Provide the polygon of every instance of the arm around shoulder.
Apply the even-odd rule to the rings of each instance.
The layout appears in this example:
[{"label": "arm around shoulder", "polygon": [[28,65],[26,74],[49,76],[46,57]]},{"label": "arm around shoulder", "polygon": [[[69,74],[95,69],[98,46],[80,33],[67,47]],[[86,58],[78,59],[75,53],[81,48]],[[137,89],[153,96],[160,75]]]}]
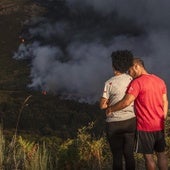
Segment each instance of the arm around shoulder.
[{"label": "arm around shoulder", "polygon": [[135,96],[131,94],[126,94],[123,99],[118,102],[112,106],[109,107],[106,112],[108,115],[109,112],[113,112],[118,111],[122,109],[123,109],[128,106],[135,100]]}]

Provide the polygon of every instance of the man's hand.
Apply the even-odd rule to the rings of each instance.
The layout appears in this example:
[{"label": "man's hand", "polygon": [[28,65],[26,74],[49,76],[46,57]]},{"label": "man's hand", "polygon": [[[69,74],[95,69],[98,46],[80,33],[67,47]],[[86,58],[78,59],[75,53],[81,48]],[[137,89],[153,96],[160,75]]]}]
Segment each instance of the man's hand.
[{"label": "man's hand", "polygon": [[106,112],[106,116],[109,116],[112,112],[112,108],[111,107],[113,106],[111,106],[107,108],[105,114]]}]

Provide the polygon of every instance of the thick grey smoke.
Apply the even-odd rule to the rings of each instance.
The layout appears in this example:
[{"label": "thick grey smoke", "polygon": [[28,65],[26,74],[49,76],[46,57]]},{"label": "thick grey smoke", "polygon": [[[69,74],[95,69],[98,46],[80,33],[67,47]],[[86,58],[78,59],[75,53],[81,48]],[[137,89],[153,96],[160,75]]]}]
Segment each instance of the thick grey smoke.
[{"label": "thick grey smoke", "polygon": [[169,75],[169,68],[170,56],[169,58],[170,50],[169,46],[170,42],[170,11],[170,1],[166,0],[159,1],[151,0],[143,0],[139,1],[133,0],[110,0],[106,1],[100,0],[88,0],[84,1],[74,0],[66,0],[65,8],[70,9],[65,16],[57,17],[57,19],[49,20],[48,17],[43,19],[36,27],[30,27],[29,32],[31,39],[27,44],[20,44],[18,51],[14,54],[14,58],[19,59],[31,59],[31,71],[30,75],[32,79],[32,83],[27,86],[37,89],[41,89],[54,94],[60,94],[66,97],[76,99],[80,101],[93,102],[97,101],[100,97],[105,80],[112,76],[111,60],[110,55],[113,50],[129,49],[136,55],[144,59],[145,64],[149,71],[161,76],[166,81],[168,86],[170,85]]}]

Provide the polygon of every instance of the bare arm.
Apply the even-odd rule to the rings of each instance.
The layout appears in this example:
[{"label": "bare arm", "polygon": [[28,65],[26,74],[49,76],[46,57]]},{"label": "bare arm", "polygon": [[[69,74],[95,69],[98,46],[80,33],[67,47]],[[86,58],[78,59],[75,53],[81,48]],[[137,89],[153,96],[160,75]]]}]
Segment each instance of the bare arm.
[{"label": "bare arm", "polygon": [[113,105],[108,107],[106,111],[106,115],[109,115],[109,113],[117,111],[123,109],[131,104],[135,99],[135,97],[131,94],[126,94],[123,99],[118,102],[117,103]]},{"label": "bare arm", "polygon": [[168,101],[167,94],[163,94],[163,102],[164,116],[165,120],[166,119],[168,111]]},{"label": "bare arm", "polygon": [[106,109],[108,106],[108,99],[101,97],[100,102],[100,109]]}]

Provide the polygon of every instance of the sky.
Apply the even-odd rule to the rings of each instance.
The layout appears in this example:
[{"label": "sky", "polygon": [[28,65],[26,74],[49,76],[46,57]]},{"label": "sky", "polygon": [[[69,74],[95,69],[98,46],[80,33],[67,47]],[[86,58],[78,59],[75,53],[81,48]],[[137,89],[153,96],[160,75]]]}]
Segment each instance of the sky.
[{"label": "sky", "polygon": [[37,90],[45,90],[51,94],[59,94],[68,99],[74,99],[80,102],[84,102],[93,103],[99,100],[101,96],[105,81],[113,75],[111,64],[111,56],[112,51],[126,49],[132,51],[134,55],[142,58],[148,71],[157,75],[164,79],[167,84],[168,90],[170,85],[169,75],[170,51],[170,4],[170,0],[142,0],[138,1],[134,0],[87,0],[83,1],[75,0],[65,0],[64,6],[54,8],[50,16],[35,18],[29,21],[29,27],[27,35],[28,41],[20,45],[12,58],[19,60],[29,59],[31,68],[30,73],[31,82],[27,87]]}]

